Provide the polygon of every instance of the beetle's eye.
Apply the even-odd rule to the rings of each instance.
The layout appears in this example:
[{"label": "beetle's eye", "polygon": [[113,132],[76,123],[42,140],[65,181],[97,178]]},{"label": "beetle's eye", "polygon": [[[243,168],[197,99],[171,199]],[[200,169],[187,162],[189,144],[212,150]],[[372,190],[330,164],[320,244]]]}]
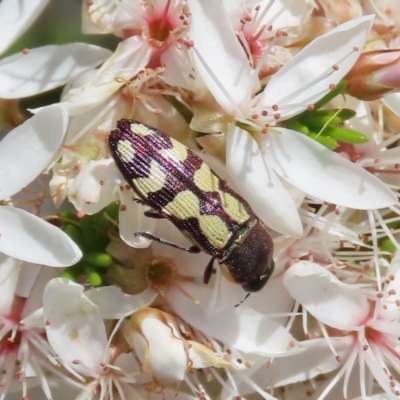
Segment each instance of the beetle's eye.
[{"label": "beetle's eye", "polygon": [[256,292],[260,290],[264,287],[267,282],[273,271],[275,265],[273,260],[265,272],[265,273],[258,277],[258,278],[243,285],[242,286],[243,290],[247,292]]}]

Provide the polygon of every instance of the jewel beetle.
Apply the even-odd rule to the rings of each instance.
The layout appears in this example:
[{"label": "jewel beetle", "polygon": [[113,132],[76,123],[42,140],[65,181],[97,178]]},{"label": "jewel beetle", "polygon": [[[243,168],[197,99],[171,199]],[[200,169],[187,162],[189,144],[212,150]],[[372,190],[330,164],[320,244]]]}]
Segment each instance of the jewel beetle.
[{"label": "jewel beetle", "polygon": [[194,244],[188,248],[170,242],[163,238],[159,238],[147,232],[135,232],[134,236],[140,236],[193,253],[204,252],[212,257],[204,272],[204,283],[208,283],[213,272],[213,261],[217,260],[225,276],[232,281],[241,285],[246,292],[256,292],[263,288],[274,269],[273,254],[273,241],[265,225],[254,213],[248,203],[213,172],[204,161],[184,145],[157,129],[146,124],[133,120],[123,119],[117,122],[117,128],[110,132],[108,139],[111,153],[120,171],[138,197],[138,201],[150,207],[151,211],[144,212],[146,216],[156,218],[167,218]]}]

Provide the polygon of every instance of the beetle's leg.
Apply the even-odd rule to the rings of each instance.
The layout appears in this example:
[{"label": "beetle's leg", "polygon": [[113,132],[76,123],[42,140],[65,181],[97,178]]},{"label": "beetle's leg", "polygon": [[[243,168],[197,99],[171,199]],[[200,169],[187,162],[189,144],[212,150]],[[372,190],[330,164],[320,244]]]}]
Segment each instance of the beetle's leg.
[{"label": "beetle's leg", "polygon": [[161,219],[166,218],[163,214],[156,212],[158,211],[149,210],[147,211],[145,211],[144,214],[147,217],[157,219]]},{"label": "beetle's leg", "polygon": [[131,199],[135,202],[144,206],[148,206],[148,205],[144,200],[137,198],[136,198]]},{"label": "beetle's leg", "polygon": [[147,232],[137,232],[133,234],[136,237],[140,236],[157,242],[163,244],[168,245],[175,248],[186,251],[190,253],[198,253],[202,250],[196,246],[192,246],[187,248],[183,246],[167,241],[166,239],[157,237]]},{"label": "beetle's leg", "polygon": [[215,258],[213,257],[207,265],[204,272],[203,281],[204,284],[208,284],[214,271],[213,265]]},{"label": "beetle's leg", "polygon": [[251,293],[247,293],[244,298],[244,299],[239,302],[241,303],[239,303],[234,306],[235,308],[239,306],[249,297]]}]

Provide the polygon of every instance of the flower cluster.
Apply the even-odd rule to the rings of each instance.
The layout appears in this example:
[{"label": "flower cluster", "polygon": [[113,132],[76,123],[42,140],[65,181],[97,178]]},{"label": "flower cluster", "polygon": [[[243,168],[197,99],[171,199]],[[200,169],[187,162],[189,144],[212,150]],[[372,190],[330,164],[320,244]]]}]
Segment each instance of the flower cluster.
[{"label": "flower cluster", "polygon": [[[120,40],[114,51],[90,44],[74,43],[26,49],[0,60],[0,129],[5,133],[0,148],[0,399],[18,398],[99,400],[118,399],[246,399],[383,400],[400,398],[400,38],[400,9],[397,0],[240,0],[82,0],[82,32],[113,35]],[[108,146],[108,135],[122,118],[134,120],[154,127],[191,149],[235,192],[248,203],[260,223],[266,226],[274,244],[274,271],[264,289],[248,296],[235,281],[235,272],[252,266],[235,264],[234,271],[222,267],[228,256],[244,241],[250,229],[243,224],[214,270],[210,263],[211,253],[205,245],[190,240],[172,223],[177,220],[153,209],[122,175]],[[5,52],[47,6],[48,0],[3,0],[0,4],[0,52]],[[29,110],[31,117],[18,101],[63,86],[59,102]],[[209,212],[198,207],[197,228],[203,235],[222,235],[220,225],[204,228],[201,214]],[[223,205],[221,190],[213,193]],[[195,246],[204,252],[183,252]],[[150,179],[156,174],[149,163]],[[262,241],[260,248],[272,247]]]}]

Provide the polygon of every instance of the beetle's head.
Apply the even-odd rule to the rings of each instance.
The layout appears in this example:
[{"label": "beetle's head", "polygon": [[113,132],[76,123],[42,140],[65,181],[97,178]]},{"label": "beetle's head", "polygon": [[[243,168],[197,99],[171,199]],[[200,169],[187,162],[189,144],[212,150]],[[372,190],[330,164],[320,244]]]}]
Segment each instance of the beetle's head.
[{"label": "beetle's head", "polygon": [[273,254],[273,241],[265,226],[261,221],[257,221],[256,225],[252,227],[249,231],[239,236],[233,243],[228,255],[220,263],[223,273],[230,280],[242,285],[242,288],[247,292],[255,292],[261,290],[266,284],[274,269]]}]

